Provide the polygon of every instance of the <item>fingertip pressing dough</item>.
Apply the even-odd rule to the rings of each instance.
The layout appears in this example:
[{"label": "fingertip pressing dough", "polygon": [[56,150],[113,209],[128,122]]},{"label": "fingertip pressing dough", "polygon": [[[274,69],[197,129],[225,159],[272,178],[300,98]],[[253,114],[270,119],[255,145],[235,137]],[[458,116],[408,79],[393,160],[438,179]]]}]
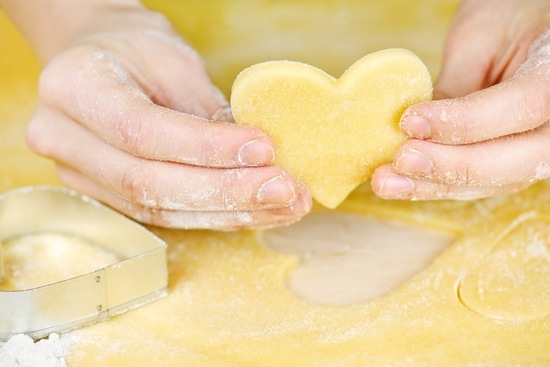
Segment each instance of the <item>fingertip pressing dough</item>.
[{"label": "fingertip pressing dough", "polygon": [[367,180],[377,166],[389,162],[399,145],[407,139],[398,126],[401,115],[410,105],[431,99],[432,93],[431,76],[422,61],[412,52],[402,49],[388,49],[367,55],[353,64],[338,80],[311,65],[290,61],[272,61],[254,65],[241,72],[234,82],[231,95],[231,105],[235,121],[241,125],[258,127],[267,133],[276,143],[276,164],[288,170],[305,184],[318,202],[329,208],[335,208],[361,183]]}]

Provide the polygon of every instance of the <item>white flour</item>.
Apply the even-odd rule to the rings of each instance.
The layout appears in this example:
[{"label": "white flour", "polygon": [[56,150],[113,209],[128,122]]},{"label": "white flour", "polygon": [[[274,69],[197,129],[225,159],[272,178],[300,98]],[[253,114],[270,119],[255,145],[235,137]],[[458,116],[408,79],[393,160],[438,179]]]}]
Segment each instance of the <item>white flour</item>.
[{"label": "white flour", "polygon": [[5,343],[0,342],[0,367],[67,367],[64,357],[68,348],[68,343],[60,338],[58,334],[51,334],[48,339],[41,340],[36,343],[29,337],[23,334],[19,334],[12,337]]}]

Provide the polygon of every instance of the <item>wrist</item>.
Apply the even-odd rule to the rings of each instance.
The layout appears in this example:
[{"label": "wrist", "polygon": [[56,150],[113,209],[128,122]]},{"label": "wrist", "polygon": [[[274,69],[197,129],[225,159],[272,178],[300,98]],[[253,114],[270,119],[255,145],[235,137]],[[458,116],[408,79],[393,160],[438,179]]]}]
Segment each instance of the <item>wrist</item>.
[{"label": "wrist", "polygon": [[0,0],[0,5],[11,19],[17,26],[34,49],[42,61],[46,63],[58,53],[91,37],[95,34],[124,31],[154,29],[169,32],[173,32],[169,22],[161,15],[147,9],[137,0],[81,0],[77,1],[71,0]]}]

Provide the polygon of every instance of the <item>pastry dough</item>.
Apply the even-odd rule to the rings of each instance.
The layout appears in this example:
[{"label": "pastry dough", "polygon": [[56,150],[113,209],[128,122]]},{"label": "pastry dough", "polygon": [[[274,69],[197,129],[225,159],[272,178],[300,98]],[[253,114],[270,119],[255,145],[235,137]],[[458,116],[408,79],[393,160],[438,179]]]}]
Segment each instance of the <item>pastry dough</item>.
[{"label": "pastry dough", "polygon": [[336,208],[354,188],[368,179],[377,166],[390,162],[399,145],[407,138],[400,130],[398,124],[401,115],[409,105],[431,99],[432,85],[430,74],[420,59],[410,51],[399,49],[389,49],[368,55],[356,62],[337,80],[320,70],[307,64],[287,61],[268,62],[251,66],[239,74],[234,83],[231,94],[231,105],[234,119],[238,124],[258,127],[263,130],[274,140],[276,147],[276,163],[289,171],[308,187],[314,199],[328,208]]},{"label": "pastry dough", "polygon": [[463,277],[458,286],[458,294],[464,305],[474,311],[498,321],[511,322],[525,322],[550,315],[550,219],[537,214],[533,211],[519,216],[501,235],[496,237],[493,246],[485,256],[481,256],[475,269]]},{"label": "pastry dough", "polygon": [[[541,183],[522,193],[503,198],[481,200],[471,204],[443,202],[445,210],[454,210],[458,239],[428,267],[388,294],[370,301],[344,306],[314,304],[299,297],[286,287],[286,279],[299,265],[297,257],[276,252],[261,241],[266,236],[251,232],[235,233],[158,231],[170,244],[170,295],[164,299],[104,323],[70,333],[72,347],[68,366],[93,366],[100,362],[104,365],[121,367],[139,365],[233,366],[332,365],[356,366],[403,365],[419,366],[430,365],[461,366],[472,364],[492,366],[501,365],[546,365],[550,360],[548,337],[550,330],[546,290],[548,275],[547,244],[517,254],[521,257],[533,254],[531,271],[522,261],[509,261],[516,246],[528,245],[533,238],[548,239],[550,231],[542,202],[550,200],[550,184]],[[449,223],[439,218],[443,210],[427,211],[434,203],[409,203],[396,208],[397,216],[410,225],[441,229],[438,223]],[[372,199],[372,193],[365,189],[345,201],[357,200],[353,215],[357,215],[360,202],[370,202],[370,209],[380,205]],[[475,297],[479,278],[484,282],[488,298],[478,301]],[[322,214],[328,217],[341,215],[341,209]],[[381,202],[388,214],[394,209]],[[345,247],[332,250],[346,254]],[[525,284],[521,277],[525,274],[529,276]]]},{"label": "pastry dough", "polygon": [[[429,266],[395,290],[378,299],[349,306],[318,305],[302,299],[287,288],[286,281],[301,265],[297,257],[273,250],[264,243],[260,234],[251,232],[228,233],[156,230],[169,244],[170,295],[166,298],[100,324],[62,335],[61,340],[70,343],[67,367],[184,366],[434,366],[541,366],[550,365],[550,317],[547,312],[548,282],[546,253],[549,235],[550,183],[542,182],[518,194],[468,202],[388,202],[375,197],[367,185],[360,186],[334,211],[321,214],[326,216],[355,215],[358,222],[366,215],[451,233],[459,239]],[[58,184],[52,164],[30,153],[25,146],[24,123],[33,113],[39,64],[13,28],[0,16],[0,39],[8,50],[0,59],[3,82],[0,86],[0,154],[0,187],[3,191],[18,186],[33,184]],[[407,9],[419,7],[420,11],[403,14],[401,0],[346,1],[349,12],[338,11],[339,0],[300,3],[305,11],[294,14],[302,25],[311,27],[311,6],[329,13],[324,19],[362,24],[352,36],[355,43],[368,38],[373,42],[396,44],[396,39],[420,39],[414,49],[431,50],[430,64],[436,64],[445,24],[456,1],[426,0],[407,2]],[[199,20],[221,15],[220,9],[241,6],[230,24],[237,29],[246,10],[264,13],[289,3],[257,0],[238,2],[190,0],[184,2],[162,1],[166,8],[191,20],[179,27],[208,27],[207,22]],[[234,51],[251,28],[245,23],[235,38],[225,33],[226,54],[210,52],[211,60],[222,60],[212,68],[232,80],[232,74],[222,67],[232,57],[243,59],[242,50]],[[326,60],[302,44],[299,50],[314,59],[333,64],[336,76],[339,72],[336,64],[350,55],[336,52]],[[353,11],[366,4],[392,10],[387,12]],[[217,31],[195,35],[197,40],[210,40],[221,34]],[[410,35],[412,27],[429,27],[429,32]],[[251,48],[248,63],[261,52],[261,48]],[[398,22],[389,22],[389,14],[401,14]],[[479,291],[478,280],[483,284],[483,298]],[[270,46],[282,52],[280,43]],[[539,239],[546,239],[546,248],[540,245]],[[192,7],[189,12],[173,7]],[[380,26],[384,31],[372,36]],[[220,20],[215,27],[226,24]]]}]

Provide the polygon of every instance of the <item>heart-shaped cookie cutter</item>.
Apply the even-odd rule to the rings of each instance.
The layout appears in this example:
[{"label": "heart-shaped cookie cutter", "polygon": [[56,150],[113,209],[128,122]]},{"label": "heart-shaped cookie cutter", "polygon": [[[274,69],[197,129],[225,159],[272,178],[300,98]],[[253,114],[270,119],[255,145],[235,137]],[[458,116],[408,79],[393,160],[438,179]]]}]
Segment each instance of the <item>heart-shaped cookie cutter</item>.
[{"label": "heart-shaped cookie cutter", "polygon": [[[6,340],[16,334],[23,333],[35,339],[47,336],[53,332],[60,333],[98,322],[155,300],[167,294],[168,275],[166,253],[166,243],[142,226],[94,200],[68,189],[45,186],[35,186],[16,189],[0,195],[0,241],[15,237],[44,233],[54,233],[82,238],[90,243],[98,245],[117,255],[120,261],[89,273],[39,287],[20,290],[0,291],[0,340]],[[0,242],[0,282],[4,274]]]}]

